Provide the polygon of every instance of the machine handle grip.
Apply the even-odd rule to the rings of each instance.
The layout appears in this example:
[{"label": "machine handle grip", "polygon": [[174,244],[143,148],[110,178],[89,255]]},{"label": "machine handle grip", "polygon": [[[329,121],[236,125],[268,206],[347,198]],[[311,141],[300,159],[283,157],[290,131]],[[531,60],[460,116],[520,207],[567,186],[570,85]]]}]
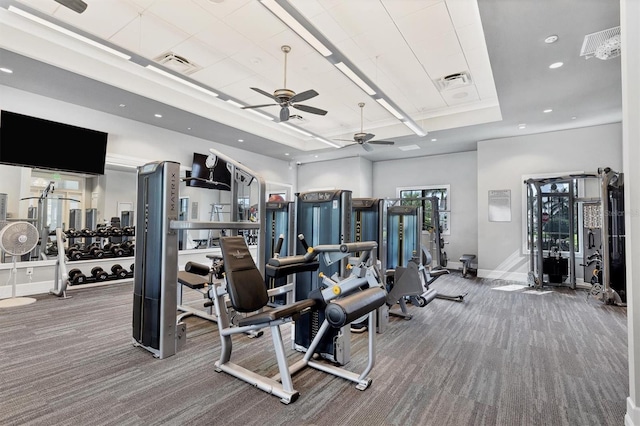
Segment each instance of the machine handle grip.
[{"label": "machine handle grip", "polygon": [[280,256],[280,251],[281,251],[284,239],[284,235],[282,234],[280,234],[278,239],[276,245],[274,252],[274,257],[276,257]]},{"label": "machine handle grip", "polygon": [[299,234],[298,237],[303,247],[305,252],[308,251],[309,246],[308,245],[303,234]]}]

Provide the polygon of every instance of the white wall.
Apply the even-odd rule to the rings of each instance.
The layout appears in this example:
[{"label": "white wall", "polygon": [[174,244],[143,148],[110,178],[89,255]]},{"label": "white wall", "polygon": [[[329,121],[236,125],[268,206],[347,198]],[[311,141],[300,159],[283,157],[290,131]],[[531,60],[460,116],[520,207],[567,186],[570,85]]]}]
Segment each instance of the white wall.
[{"label": "white wall", "polygon": [[[177,161],[184,167],[190,168],[194,152],[207,154],[210,147],[214,148],[256,172],[266,181],[288,185],[295,184],[295,169],[290,169],[287,162],[225,145],[138,122],[0,85],[0,108],[40,118],[106,132],[108,133],[107,156],[124,159],[133,164],[143,164],[150,161]],[[113,169],[108,166],[106,173],[95,180],[96,185],[91,191],[100,191],[104,194],[97,206],[100,222],[117,215],[118,202],[136,202],[136,168],[128,170]],[[27,190],[30,183],[28,169],[19,167],[5,167],[9,169],[16,169],[15,173],[2,173],[0,181],[0,192],[9,194],[9,211],[13,212],[18,208],[20,195]],[[34,286],[32,278],[19,273],[17,294],[21,295],[32,294],[50,288],[53,283],[53,273],[44,273],[43,281]],[[190,188],[184,192],[190,194],[191,201],[199,201],[200,220],[208,220],[209,204],[218,191]],[[30,267],[39,268],[41,262],[43,268],[51,268],[54,260],[28,263]],[[0,279],[7,280],[8,269],[0,264]],[[9,296],[4,288],[0,298]],[[40,271],[36,270],[33,275],[40,277]],[[86,206],[91,207],[91,200],[87,199]],[[61,155],[73,155],[73,153],[57,153]],[[51,281],[46,280],[48,274]]]},{"label": "white wall", "polygon": [[[528,256],[522,253],[523,220],[523,192],[526,188],[523,182],[523,175],[528,175],[571,172],[597,172],[598,167],[609,167],[617,171],[622,171],[622,127],[620,122],[606,125],[518,137],[483,141],[478,142],[477,158],[478,166],[477,191],[479,276],[484,277],[508,279],[525,282],[529,266]],[[489,222],[488,213],[488,190],[511,190],[511,222]]]},{"label": "white wall", "polygon": [[447,267],[456,268],[460,266],[459,259],[462,254],[477,254],[477,188],[477,176],[476,151],[461,153],[376,162],[373,165],[373,196],[379,198],[397,198],[397,187],[437,185],[450,185],[450,203],[451,213],[450,222],[451,234],[444,237],[448,244],[444,247],[450,261]]},{"label": "white wall", "polygon": [[354,198],[372,196],[372,163],[368,160],[358,157],[352,157],[343,159],[297,165],[297,172],[298,192],[306,192],[311,190],[324,189],[332,189],[351,190]]}]

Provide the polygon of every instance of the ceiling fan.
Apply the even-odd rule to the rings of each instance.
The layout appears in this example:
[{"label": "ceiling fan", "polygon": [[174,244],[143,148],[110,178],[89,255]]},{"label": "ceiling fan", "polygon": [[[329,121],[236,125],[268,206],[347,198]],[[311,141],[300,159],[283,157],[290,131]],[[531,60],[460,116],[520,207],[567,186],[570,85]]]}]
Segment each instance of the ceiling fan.
[{"label": "ceiling fan", "polygon": [[310,113],[320,115],[326,115],[327,111],[317,108],[296,103],[310,99],[319,95],[316,91],[312,89],[298,94],[291,90],[286,88],[287,55],[291,50],[290,46],[284,45],[280,48],[284,53],[285,58],[284,63],[284,84],[282,89],[278,89],[272,94],[258,88],[251,87],[251,89],[274,100],[276,103],[247,106],[242,107],[242,109],[257,108],[278,105],[281,107],[280,114],[280,122],[288,121],[290,115],[289,107]]},{"label": "ceiling fan", "polygon": [[363,128],[363,109],[366,104],[362,102],[357,105],[361,108],[361,128],[359,133],[355,133],[353,140],[339,139],[336,140],[343,141],[349,141],[357,143],[361,145],[365,150],[369,152],[373,151],[373,147],[370,146],[370,144],[386,145],[394,145],[395,142],[391,141],[377,140],[372,140],[376,135],[369,133],[364,133]]}]

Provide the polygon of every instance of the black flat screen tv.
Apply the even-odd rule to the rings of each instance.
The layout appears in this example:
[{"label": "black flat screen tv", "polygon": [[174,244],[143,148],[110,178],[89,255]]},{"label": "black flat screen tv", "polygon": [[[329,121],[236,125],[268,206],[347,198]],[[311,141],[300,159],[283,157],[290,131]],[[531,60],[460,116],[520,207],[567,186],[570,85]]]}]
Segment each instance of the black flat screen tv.
[{"label": "black flat screen tv", "polygon": [[0,114],[0,163],[21,166],[90,174],[104,174],[108,133],[37,118],[13,112],[2,110]]},{"label": "black flat screen tv", "polygon": [[218,158],[213,169],[209,169],[206,164],[207,155],[194,153],[191,173],[187,172],[186,186],[212,189],[225,190],[229,191],[231,183],[231,174],[227,167],[226,161]]}]

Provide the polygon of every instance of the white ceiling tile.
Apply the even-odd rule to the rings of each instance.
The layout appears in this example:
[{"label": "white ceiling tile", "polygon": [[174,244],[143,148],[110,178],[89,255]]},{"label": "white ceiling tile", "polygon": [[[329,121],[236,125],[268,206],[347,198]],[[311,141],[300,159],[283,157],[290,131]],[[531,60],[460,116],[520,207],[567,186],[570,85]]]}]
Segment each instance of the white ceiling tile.
[{"label": "white ceiling tile", "polygon": [[446,0],[446,4],[452,21],[457,29],[469,25],[471,25],[480,23],[480,17],[477,2],[477,0]]},{"label": "white ceiling tile", "polygon": [[463,53],[462,49],[458,41],[458,38],[455,32],[451,31],[443,34],[436,38],[431,38],[422,43],[412,43],[413,51],[421,62],[424,64],[434,60],[439,60],[454,55],[458,55]]},{"label": "white ceiling tile", "polygon": [[466,51],[474,49],[482,49],[486,51],[486,46],[482,26],[479,22],[478,24],[473,24],[457,29],[457,32],[460,45],[463,50]]},{"label": "white ceiling tile", "polygon": [[423,64],[432,78],[434,80],[450,74],[456,73],[469,70],[465,55],[462,53],[458,54],[444,57],[422,58],[424,60]]},{"label": "white ceiling tile", "polygon": [[311,21],[316,25],[315,19],[318,15],[323,14],[327,10],[319,1],[315,0],[289,0],[290,5],[291,5],[301,14],[307,19]]},{"label": "white ceiling tile", "polygon": [[189,0],[184,0],[180,1],[157,1],[150,6],[146,11],[152,13],[158,17],[170,23],[186,33],[192,35],[206,28],[211,25],[216,25],[219,20],[208,13],[195,3]]},{"label": "white ceiling tile", "polygon": [[438,3],[443,3],[445,0],[418,0],[420,1],[412,0],[381,0],[387,10],[393,19],[395,20],[414,13],[420,10],[434,5]]},{"label": "white ceiling tile", "polygon": [[470,68],[472,79],[478,89],[478,92],[481,99],[493,98],[497,97],[496,89],[490,62],[485,49],[475,49],[466,53],[466,58]]},{"label": "white ceiling tile", "polygon": [[194,35],[194,37],[209,46],[216,51],[228,57],[252,45],[252,42],[235,30],[224,23],[220,21],[217,25],[212,25],[205,29]]},{"label": "white ceiling tile", "polygon": [[406,48],[407,44],[401,33],[397,30],[395,25],[389,21],[380,27],[371,29],[358,35],[353,37],[353,40],[360,50],[362,54],[372,59],[378,56],[383,55],[387,52],[392,52],[398,49],[403,49],[410,54],[411,52]]},{"label": "white ceiling tile", "polygon": [[212,87],[221,89],[223,92],[226,86],[247,78],[253,75],[252,71],[243,67],[233,60],[227,58],[205,68],[192,74],[191,77]]},{"label": "white ceiling tile", "polygon": [[[322,35],[334,45],[346,39],[350,39],[350,36],[329,13],[322,13],[315,15],[304,15]],[[306,5],[306,0],[303,1]]]},{"label": "white ceiling tile", "polygon": [[81,15],[65,7],[58,8],[53,16],[74,26],[104,39],[108,39],[117,32],[124,27],[137,19],[142,10],[134,4],[125,0],[112,0],[108,2],[104,1],[92,2]]},{"label": "white ceiling tile", "polygon": [[[358,34],[366,32],[381,25],[388,23],[390,19],[385,10],[379,2],[374,2],[370,0],[350,0],[350,1],[338,3],[327,11],[332,15],[334,20],[338,23],[344,31],[352,37]],[[362,12],[366,9],[366,13]]]},{"label": "white ceiling tile", "polygon": [[246,4],[241,8],[237,10],[225,17],[224,22],[228,25],[232,27],[248,39],[255,43],[263,39],[272,37],[278,33],[289,29],[285,25],[258,1],[254,1]]},{"label": "white ceiling tile", "polygon": [[225,58],[224,55],[212,49],[206,44],[194,37],[192,37],[175,46],[172,50],[172,52],[187,59],[201,68],[207,67],[216,62]]},{"label": "white ceiling tile", "polygon": [[452,106],[461,105],[467,103],[472,103],[476,101],[480,100],[478,93],[476,89],[475,85],[471,84],[471,85],[456,89],[450,90],[446,90],[442,92],[442,97],[446,102],[448,106]]},{"label": "white ceiling tile", "polygon": [[397,25],[410,43],[423,43],[425,39],[431,38],[455,30],[445,4],[441,2],[428,7],[423,8],[415,13],[408,15],[396,20]]},{"label": "white ceiling tile", "polygon": [[150,59],[168,51],[171,51],[174,47],[187,39],[189,35],[181,31],[176,27],[169,25],[163,20],[150,13],[146,13],[138,18],[116,33],[110,40],[114,43]]},{"label": "white ceiling tile", "polygon": [[[212,15],[219,18],[223,18],[235,12],[249,3],[256,0],[237,0],[217,2],[212,2],[208,0],[191,0],[198,5],[207,12]],[[183,0],[177,0],[181,2],[185,0]]]}]

